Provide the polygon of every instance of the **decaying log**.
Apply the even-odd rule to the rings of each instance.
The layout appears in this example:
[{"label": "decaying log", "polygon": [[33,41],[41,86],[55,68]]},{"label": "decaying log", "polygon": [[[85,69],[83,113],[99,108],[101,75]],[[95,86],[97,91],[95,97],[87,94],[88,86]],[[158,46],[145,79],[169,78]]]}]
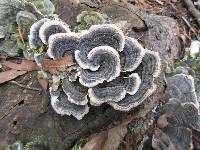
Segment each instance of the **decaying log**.
[{"label": "decaying log", "polygon": [[[156,106],[161,99],[164,89],[164,74],[166,70],[175,59],[178,58],[179,46],[178,36],[179,32],[177,22],[170,18],[154,15],[150,15],[140,11],[131,6],[121,6],[113,4],[113,5],[101,7],[98,11],[105,13],[109,13],[114,10],[116,15],[115,18],[109,18],[116,24],[123,20],[128,23],[122,28],[125,34],[139,39],[144,46],[150,50],[159,52],[162,59],[162,72],[157,82],[159,87],[153,95],[140,106],[127,113],[117,111],[106,105],[99,107],[92,107],[87,115],[83,119],[79,121],[72,117],[59,115],[54,112],[49,102],[49,96],[42,92],[24,88],[10,83],[7,83],[0,85],[0,149],[6,145],[19,140],[25,143],[30,141],[34,138],[40,136],[44,136],[50,150],[58,149],[59,150],[70,149],[77,140],[88,136],[92,133],[106,129],[108,125],[112,124],[114,122],[118,123],[129,115],[133,115],[137,118],[143,117]],[[61,18],[71,25],[75,23],[65,18],[68,14],[79,13],[80,9],[65,9],[71,6],[68,0],[63,0],[57,7],[57,12],[62,12]],[[34,72],[17,79],[17,82],[24,85],[31,85],[31,87],[40,88]],[[86,7],[85,9],[91,9]]]}]

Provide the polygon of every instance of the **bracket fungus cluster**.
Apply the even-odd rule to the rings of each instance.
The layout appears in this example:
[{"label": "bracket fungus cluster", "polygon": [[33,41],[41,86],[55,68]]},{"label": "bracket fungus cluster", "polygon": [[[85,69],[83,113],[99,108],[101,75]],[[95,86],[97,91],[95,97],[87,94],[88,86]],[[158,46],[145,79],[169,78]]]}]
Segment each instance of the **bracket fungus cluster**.
[{"label": "bracket fungus cluster", "polygon": [[199,105],[196,94],[194,86],[194,78],[191,76],[186,74],[180,73],[168,78],[167,81],[167,86],[166,93],[170,99],[161,109],[157,114],[159,116],[157,123],[160,129],[156,129],[152,141],[152,146],[156,149],[168,149],[187,150],[193,148],[193,134],[200,131],[200,124]]},{"label": "bracket fungus cluster", "polygon": [[77,33],[71,32],[68,25],[59,19],[49,20],[51,19],[42,19],[33,24],[30,31],[29,41],[32,48],[36,48],[41,43],[45,44],[47,48],[47,56],[55,60],[62,58],[65,55],[73,55],[76,62],[76,65],[66,68],[66,70],[57,75],[62,86],[55,88],[50,87],[51,101],[52,106],[57,113],[63,115],[71,115],[80,120],[89,110],[88,104],[98,106],[104,103],[107,103],[114,107],[114,109],[122,111],[128,111],[142,103],[155,89],[154,79],[159,76],[160,68],[160,58],[157,52],[155,52],[145,49],[133,38],[125,36],[121,30],[116,26],[112,24],[93,25],[87,30]]},{"label": "bracket fungus cluster", "polygon": [[197,96],[195,90],[194,78],[190,75],[184,74],[185,73],[180,73],[168,78],[166,81],[167,86],[166,93],[169,98],[175,98],[181,100],[181,103],[189,102],[194,103],[198,108],[199,106],[199,102],[198,104]]}]

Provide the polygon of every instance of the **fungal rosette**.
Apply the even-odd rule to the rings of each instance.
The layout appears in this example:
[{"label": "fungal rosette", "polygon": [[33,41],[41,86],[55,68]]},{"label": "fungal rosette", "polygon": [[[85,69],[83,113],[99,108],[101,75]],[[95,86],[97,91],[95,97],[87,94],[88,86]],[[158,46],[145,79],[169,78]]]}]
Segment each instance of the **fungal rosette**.
[{"label": "fungal rosette", "polygon": [[[57,23],[51,20],[47,20],[39,27],[37,25],[37,33],[34,29],[34,33],[31,37],[37,37],[37,41],[40,41],[47,45],[47,56],[55,60],[62,58],[64,55],[68,55],[69,50],[73,55],[77,65],[67,68],[58,75],[61,85],[55,90],[51,87],[50,94],[51,92],[51,102],[53,109],[59,114],[64,115],[71,115],[81,120],[85,114],[89,112],[89,108],[88,103],[94,106],[99,106],[104,103],[111,105],[114,109],[122,111],[128,111],[142,103],[146,98],[152,94],[156,87],[155,80],[158,76],[160,71],[160,58],[157,52],[154,52],[143,48],[138,41],[133,38],[125,36],[123,32],[116,25],[110,24],[94,25],[84,32],[78,33],[71,32],[65,24],[60,19]],[[57,89],[59,90],[59,94],[55,95]],[[59,29],[54,27],[59,24]],[[30,44],[34,45],[34,41]]]}]

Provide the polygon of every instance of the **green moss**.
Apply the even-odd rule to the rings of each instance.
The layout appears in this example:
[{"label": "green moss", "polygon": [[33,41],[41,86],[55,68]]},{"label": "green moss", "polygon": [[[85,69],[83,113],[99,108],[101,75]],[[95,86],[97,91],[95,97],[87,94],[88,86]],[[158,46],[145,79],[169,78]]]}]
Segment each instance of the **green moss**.
[{"label": "green moss", "polygon": [[81,150],[84,145],[93,137],[97,134],[95,133],[96,134],[90,133],[88,133],[89,137],[82,139],[82,138],[78,141],[76,143],[72,148],[71,150]]},{"label": "green moss", "polygon": [[76,144],[76,146],[75,144],[71,150],[81,150],[81,145]]},{"label": "green moss", "polygon": [[119,12],[121,13],[123,12],[121,12],[123,8],[119,7],[121,6],[115,5],[110,5],[112,6],[108,6],[104,8],[105,10],[103,11],[107,12],[105,13],[109,15],[109,17],[114,18],[116,18],[117,17]]},{"label": "green moss", "polygon": [[34,138],[33,137],[32,141],[31,141],[27,143],[25,144],[27,145],[22,144],[22,142],[20,141],[16,141],[16,142],[12,144],[7,146],[4,150],[38,150],[49,149],[47,145],[47,141],[45,137],[43,136],[38,136]]},{"label": "green moss", "polygon": [[22,145],[21,141],[16,141],[16,142],[12,144],[7,146],[4,150],[25,150],[23,144]]},{"label": "green moss", "polygon": [[24,146],[24,150],[28,150],[39,149],[48,149],[48,146],[47,141],[44,136],[40,136],[33,138],[33,140],[29,142]]},{"label": "green moss", "polygon": [[186,52],[184,58],[181,60],[176,62],[175,64],[175,68],[177,68],[179,66],[183,66],[189,68],[189,71],[193,71],[195,73],[194,75],[200,74],[200,54],[194,58],[189,55],[189,52]]},{"label": "green moss", "polygon": [[3,68],[2,64],[0,64],[0,72],[1,72]]},{"label": "green moss", "polygon": [[6,71],[6,67],[4,66],[0,63],[0,72],[2,72]]},{"label": "green moss", "polygon": [[105,20],[101,14],[97,12],[93,11],[83,11],[82,13],[77,16],[77,20],[78,24],[73,28],[73,31],[78,32],[82,30],[86,30],[90,28],[92,25],[101,24],[105,23]]},{"label": "green moss", "polygon": [[49,15],[54,13],[55,9],[54,5],[53,4],[50,0],[26,0],[34,4],[37,9],[38,10],[44,15]]},{"label": "green moss", "polygon": [[[25,0],[27,1],[21,0],[9,0],[11,1],[5,0],[1,0],[0,11],[0,38],[4,38],[3,44],[1,44],[0,49],[0,51],[4,51],[6,53],[10,56],[16,56],[21,52],[27,48],[28,42],[28,36],[30,28],[30,27],[34,21],[35,22],[38,18],[39,19],[45,15],[50,16],[54,13],[55,8],[53,4],[50,0]],[[19,40],[22,36],[21,33],[23,33],[23,42]],[[20,36],[18,29],[21,31]]]}]

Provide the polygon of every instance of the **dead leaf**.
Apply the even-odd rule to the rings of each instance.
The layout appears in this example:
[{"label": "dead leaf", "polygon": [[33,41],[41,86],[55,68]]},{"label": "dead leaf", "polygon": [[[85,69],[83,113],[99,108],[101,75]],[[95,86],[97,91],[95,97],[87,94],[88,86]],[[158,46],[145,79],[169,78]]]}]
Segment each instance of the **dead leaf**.
[{"label": "dead leaf", "polygon": [[104,131],[98,134],[94,137],[88,142],[85,144],[82,150],[117,150],[117,149],[127,133],[127,124],[120,124],[120,125],[110,129],[108,131]]},{"label": "dead leaf", "polygon": [[168,124],[167,118],[171,116],[173,114],[171,113],[167,113],[162,115],[158,118],[157,122],[157,126],[160,128],[163,128],[167,126]]},{"label": "dead leaf", "polygon": [[25,45],[24,36],[24,34],[20,27],[18,27],[18,30],[17,28],[21,42]]},{"label": "dead leaf", "polygon": [[46,91],[48,87],[48,81],[49,80],[45,79],[38,78],[38,81],[44,91]]},{"label": "dead leaf", "polygon": [[85,144],[83,148],[81,149],[84,150],[102,150],[103,147],[108,137],[108,132],[104,132],[106,131],[102,132],[98,134]]},{"label": "dead leaf", "polygon": [[39,69],[36,63],[32,61],[28,60],[22,60],[20,64],[15,63],[10,61],[3,61],[3,63],[2,64],[7,67],[13,69],[23,71],[30,71],[39,70]]},{"label": "dead leaf", "polygon": [[[42,68],[43,70],[48,72],[52,74],[56,74],[60,71],[63,71],[67,67],[72,65],[76,63],[73,61],[73,57],[72,55],[68,55],[58,60],[53,60],[47,59],[43,60],[42,64]],[[20,64],[15,63],[10,61],[3,61],[3,65],[9,68],[17,70],[30,71],[40,70],[40,69],[34,61],[26,60],[22,60]]]},{"label": "dead leaf", "polygon": [[42,64],[42,66],[43,70],[48,72],[52,74],[56,74],[60,71],[62,71],[66,69],[66,67],[70,66],[76,63],[74,62],[73,57],[72,55],[68,55],[66,56],[65,56],[62,58],[58,60],[44,60]]},{"label": "dead leaf", "polygon": [[9,70],[4,72],[0,72],[0,84],[8,81],[14,79],[19,76],[24,74],[28,72],[26,71],[19,71],[12,69],[13,70]]},{"label": "dead leaf", "polygon": [[104,145],[102,150],[117,150],[117,149],[127,133],[127,129],[126,125],[119,125],[119,126],[112,128],[108,131],[108,137]]}]

